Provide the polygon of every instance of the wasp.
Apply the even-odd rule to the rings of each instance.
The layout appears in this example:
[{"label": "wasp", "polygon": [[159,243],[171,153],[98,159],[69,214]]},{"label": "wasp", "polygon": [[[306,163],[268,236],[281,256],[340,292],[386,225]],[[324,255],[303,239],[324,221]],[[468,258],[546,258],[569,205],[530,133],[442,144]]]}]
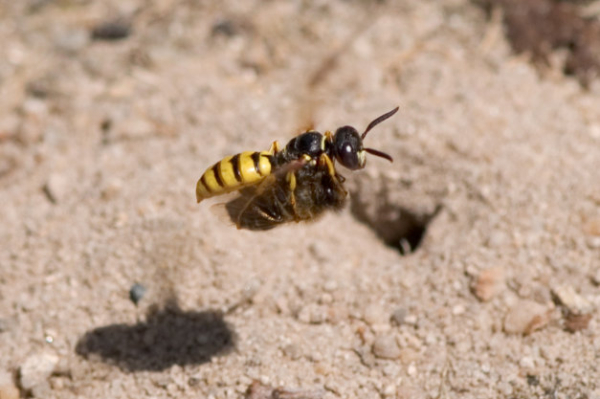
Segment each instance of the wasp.
[{"label": "wasp", "polygon": [[365,167],[367,153],[386,159],[393,163],[392,157],[384,152],[364,147],[363,142],[368,132],[377,125],[395,114],[399,110],[399,106],[370,122],[362,135],[352,126],[343,126],[337,129],[333,135],[329,130],[323,134],[316,131],[308,131],[292,138],[282,150],[276,140],[268,151],[244,152],[224,158],[207,169],[196,184],[196,198],[198,203],[205,199],[236,191],[240,194],[223,205],[227,214],[239,229],[268,230],[285,223],[314,220],[328,210],[341,210],[346,203],[347,193],[343,185],[345,178],[336,171],[335,161],[350,170],[357,170]]}]

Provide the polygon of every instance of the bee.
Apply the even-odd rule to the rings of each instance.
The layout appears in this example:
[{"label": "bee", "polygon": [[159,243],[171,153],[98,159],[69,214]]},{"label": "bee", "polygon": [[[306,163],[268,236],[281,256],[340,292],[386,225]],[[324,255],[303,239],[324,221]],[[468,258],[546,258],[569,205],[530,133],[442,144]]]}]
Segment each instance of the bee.
[{"label": "bee", "polygon": [[338,162],[349,170],[357,170],[365,167],[367,153],[386,159],[393,163],[392,157],[384,152],[364,147],[363,142],[368,132],[377,125],[395,114],[399,106],[373,120],[361,135],[353,126],[344,126],[337,129],[333,135],[329,130],[323,134],[316,131],[308,131],[292,138],[282,150],[276,140],[268,151],[244,152],[225,158],[208,168],[197,182],[196,189],[196,198],[198,203],[205,199],[236,191],[240,194],[223,205],[226,213],[239,229],[260,230],[268,230],[285,223],[314,220],[328,210],[341,210],[346,203],[347,193],[343,185],[345,178],[337,172],[334,162]]}]

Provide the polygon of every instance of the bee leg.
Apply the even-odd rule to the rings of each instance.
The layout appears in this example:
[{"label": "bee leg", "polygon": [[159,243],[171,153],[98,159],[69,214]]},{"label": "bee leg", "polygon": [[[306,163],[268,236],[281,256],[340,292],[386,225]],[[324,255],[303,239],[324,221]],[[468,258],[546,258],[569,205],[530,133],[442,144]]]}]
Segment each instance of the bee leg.
[{"label": "bee leg", "polygon": [[296,180],[295,172],[288,172],[286,176],[286,180],[289,184],[290,192],[290,203],[292,207],[296,221],[297,222],[301,221],[298,217],[296,205],[295,191],[297,183]]},{"label": "bee leg", "polygon": [[279,144],[278,141],[274,141],[271,146],[268,152],[274,155],[280,152]]}]

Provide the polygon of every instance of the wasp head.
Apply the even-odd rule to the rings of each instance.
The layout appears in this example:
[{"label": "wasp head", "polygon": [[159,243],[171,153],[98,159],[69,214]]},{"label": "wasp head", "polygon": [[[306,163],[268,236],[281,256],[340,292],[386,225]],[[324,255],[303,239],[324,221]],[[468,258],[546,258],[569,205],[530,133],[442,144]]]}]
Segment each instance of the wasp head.
[{"label": "wasp head", "polygon": [[392,157],[385,153],[374,149],[364,147],[363,141],[369,131],[378,124],[389,118],[397,112],[400,107],[396,107],[395,109],[377,118],[370,123],[361,136],[353,126],[344,126],[337,129],[333,137],[333,152],[337,161],[350,170],[355,170],[364,168],[366,164],[366,153],[381,157],[393,162]]}]

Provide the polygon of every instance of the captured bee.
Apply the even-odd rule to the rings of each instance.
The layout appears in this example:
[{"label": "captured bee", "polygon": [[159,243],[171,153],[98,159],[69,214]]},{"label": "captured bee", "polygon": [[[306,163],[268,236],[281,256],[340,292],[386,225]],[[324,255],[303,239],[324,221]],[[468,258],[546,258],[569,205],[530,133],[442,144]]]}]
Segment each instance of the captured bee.
[{"label": "captured bee", "polygon": [[253,152],[249,151],[227,157],[207,169],[196,184],[196,197],[198,203],[205,199],[239,190],[239,195],[223,205],[227,214],[239,229],[268,230],[284,223],[314,220],[328,210],[341,210],[346,203],[347,191],[343,188],[344,177],[339,174],[334,166],[336,161],[350,170],[357,170],[366,167],[366,152],[393,162],[392,157],[380,151],[363,147],[363,141],[370,130],[377,125],[395,114],[400,108],[396,108],[372,121],[361,135],[354,127],[348,126],[339,127],[333,135],[329,130],[322,134],[316,131],[307,131],[290,140],[284,148],[280,149],[276,140],[268,151]]}]

